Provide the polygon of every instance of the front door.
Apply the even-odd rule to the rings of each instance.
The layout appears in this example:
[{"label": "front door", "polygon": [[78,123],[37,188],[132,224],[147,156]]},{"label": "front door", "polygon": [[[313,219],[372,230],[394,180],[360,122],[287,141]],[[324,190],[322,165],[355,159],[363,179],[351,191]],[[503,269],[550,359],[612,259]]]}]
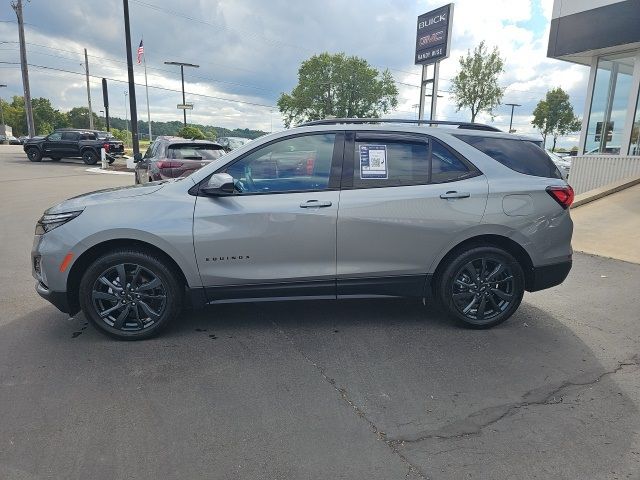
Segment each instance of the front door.
[{"label": "front door", "polygon": [[425,135],[418,136],[359,132],[354,137],[351,133],[345,148],[345,177],[342,189],[337,230],[337,277],[338,295],[378,294],[382,295],[423,296],[428,271],[439,253],[464,230],[480,223],[487,203],[488,184],[486,178],[470,163],[440,142]]},{"label": "front door", "polygon": [[61,132],[54,132],[45,138],[43,145],[43,155],[47,157],[63,157],[63,150],[62,145],[63,145]]},{"label": "front door", "polygon": [[343,133],[330,133],[298,135],[274,141],[247,154],[220,170],[230,174],[234,179],[237,194],[226,197],[197,197],[194,215],[194,247],[200,274],[210,302],[241,298],[310,296],[335,297],[336,255],[336,227],[339,197],[340,172],[344,142]]}]

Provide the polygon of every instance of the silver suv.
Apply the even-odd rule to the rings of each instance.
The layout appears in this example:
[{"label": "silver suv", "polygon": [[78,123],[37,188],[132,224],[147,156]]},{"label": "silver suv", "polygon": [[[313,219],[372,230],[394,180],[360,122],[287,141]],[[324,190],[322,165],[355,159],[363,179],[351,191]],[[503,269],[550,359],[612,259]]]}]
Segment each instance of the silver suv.
[{"label": "silver suv", "polygon": [[310,298],[415,297],[425,299],[468,327],[487,328],[503,322],[517,310],[525,291],[535,291],[562,283],[571,268],[572,223],[568,210],[574,194],[545,152],[528,140],[475,124],[424,126],[398,121],[341,119],[315,122],[257,139],[214,161],[186,178],[95,192],[70,199],[47,210],[37,224],[31,260],[38,294],[72,316],[80,310],[101,331],[125,340],[152,337],[178,316],[186,303],[195,307],[230,302]]}]

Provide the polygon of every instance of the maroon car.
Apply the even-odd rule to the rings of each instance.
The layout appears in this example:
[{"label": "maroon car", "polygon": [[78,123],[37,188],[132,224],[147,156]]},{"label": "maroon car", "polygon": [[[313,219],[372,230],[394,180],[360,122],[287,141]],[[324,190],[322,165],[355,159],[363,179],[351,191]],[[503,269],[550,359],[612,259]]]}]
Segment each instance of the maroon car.
[{"label": "maroon car", "polygon": [[203,140],[192,140],[176,137],[161,136],[156,138],[141,158],[133,160],[136,162],[135,173],[135,183],[137,184],[186,176],[206,165],[210,162],[219,158],[226,153],[222,145],[211,141]]}]

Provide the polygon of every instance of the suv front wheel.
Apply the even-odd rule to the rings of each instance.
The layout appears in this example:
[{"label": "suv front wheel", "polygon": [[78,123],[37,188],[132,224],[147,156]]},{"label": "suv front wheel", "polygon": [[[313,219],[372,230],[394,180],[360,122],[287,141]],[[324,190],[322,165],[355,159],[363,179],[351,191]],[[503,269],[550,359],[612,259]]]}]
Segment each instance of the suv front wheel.
[{"label": "suv front wheel", "polygon": [[477,246],[465,251],[461,250],[452,256],[439,278],[437,286],[437,294],[439,302],[446,312],[466,326],[472,328],[489,328],[504,322],[516,311],[522,300],[525,285],[523,270],[515,258],[507,252],[499,248],[491,246]]},{"label": "suv front wheel", "polygon": [[42,155],[41,151],[37,148],[33,147],[34,148],[30,148],[26,151],[28,159],[32,162],[40,162],[42,159]]},{"label": "suv front wheel", "polygon": [[117,338],[131,340],[145,339],[155,335],[168,325],[181,312],[183,291],[179,276],[164,261],[156,256],[140,250],[121,249],[106,254],[100,257],[91,264],[82,278],[79,290],[80,305],[85,315],[100,331]]}]

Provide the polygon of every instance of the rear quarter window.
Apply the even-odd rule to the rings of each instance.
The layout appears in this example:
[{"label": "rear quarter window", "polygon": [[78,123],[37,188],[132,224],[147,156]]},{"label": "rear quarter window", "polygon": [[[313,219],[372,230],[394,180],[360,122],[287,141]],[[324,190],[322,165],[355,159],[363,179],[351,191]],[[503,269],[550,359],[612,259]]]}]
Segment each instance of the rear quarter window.
[{"label": "rear quarter window", "polygon": [[517,172],[538,177],[555,178],[561,179],[562,175],[547,154],[542,149],[531,142],[518,139],[510,139],[469,135],[455,135],[455,137],[472,146],[507,167]]}]

